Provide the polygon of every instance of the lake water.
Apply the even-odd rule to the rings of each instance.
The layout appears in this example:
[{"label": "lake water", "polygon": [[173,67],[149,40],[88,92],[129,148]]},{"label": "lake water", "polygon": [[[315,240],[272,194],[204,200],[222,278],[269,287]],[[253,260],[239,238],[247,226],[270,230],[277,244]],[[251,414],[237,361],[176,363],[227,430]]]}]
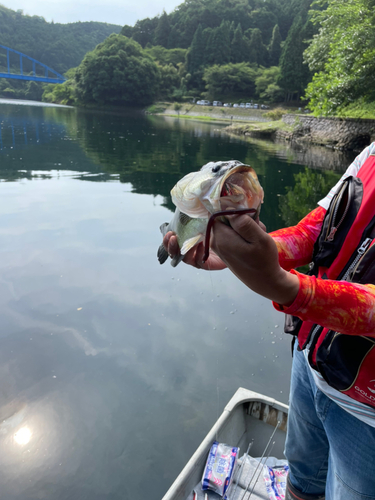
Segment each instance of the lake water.
[{"label": "lake water", "polygon": [[9,500],[51,499],[56,500],[140,500],[161,498],[238,387],[243,386],[287,402],[291,360],[290,339],[282,333],[283,318],[270,304],[247,289],[228,271],[206,273],[182,264],[174,269],[167,263],[160,267],[155,254],[161,242],[160,224],[171,219],[173,207],[168,193],[180,177],[212,160],[238,159],[255,167],[266,194],[261,218],[270,230],[293,223],[309,210],[346,168],[353,156],[315,148],[246,141],[223,134],[223,126],[131,113],[108,113],[61,108],[0,103],[0,497]]}]

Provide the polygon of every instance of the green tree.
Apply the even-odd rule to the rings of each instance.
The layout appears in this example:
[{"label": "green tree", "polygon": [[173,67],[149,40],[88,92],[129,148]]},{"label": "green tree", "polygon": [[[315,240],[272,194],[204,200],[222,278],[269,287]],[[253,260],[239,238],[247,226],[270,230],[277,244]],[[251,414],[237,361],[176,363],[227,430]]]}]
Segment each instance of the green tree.
[{"label": "green tree", "polygon": [[283,99],[283,92],[281,88],[276,83],[279,77],[280,73],[280,69],[277,65],[272,67],[263,69],[264,70],[259,70],[259,74],[256,78],[255,82],[256,88],[256,92],[257,96],[270,102],[275,102],[279,101]]},{"label": "green tree", "polygon": [[269,57],[269,64],[272,66],[278,66],[281,53],[281,43],[282,41],[280,33],[279,26],[275,25],[273,30],[272,35],[271,41],[268,49]]},{"label": "green tree", "polygon": [[296,225],[304,216],[316,207],[317,202],[321,199],[328,193],[332,186],[336,184],[340,178],[340,174],[333,172],[314,172],[306,167],[304,172],[300,172],[294,175],[295,181],[295,186],[286,188],[287,193],[280,197],[279,203],[281,216],[285,225],[290,226]]},{"label": "green tree", "polygon": [[218,28],[214,29],[214,33],[213,44],[214,42],[213,63],[216,64],[226,64],[230,62],[231,53],[230,38],[230,23],[223,20]]},{"label": "green tree", "polygon": [[205,66],[214,64],[215,52],[216,50],[215,45],[216,29],[208,28],[207,28],[203,30],[203,38],[205,46],[204,55],[204,64]]},{"label": "green tree", "polygon": [[203,35],[202,25],[200,23],[194,35],[192,43],[187,53],[187,71],[192,74],[196,73],[205,62],[205,45]]},{"label": "green tree", "polygon": [[330,115],[359,99],[372,102],[375,98],[374,76],[375,66],[375,29],[373,8],[374,0],[329,0],[327,10],[315,10],[313,14],[313,23],[320,26],[319,32],[315,37],[305,53],[305,58],[314,76],[312,82],[307,86],[306,97],[310,100],[309,105],[316,114]]},{"label": "green tree", "polygon": [[270,40],[273,28],[277,22],[277,16],[265,7],[261,7],[261,8],[253,10],[250,15],[250,27],[259,29],[261,31],[263,39],[268,44]]},{"label": "green tree", "polygon": [[[154,34],[159,22],[159,17],[151,18],[146,18],[142,20],[137,21],[132,31],[132,38],[140,44],[144,48],[148,43],[152,44],[154,38]],[[126,34],[121,32],[122,35],[127,36]]]},{"label": "green tree", "polygon": [[158,93],[160,77],[156,63],[144,51],[138,43],[121,35],[111,35],[93,51],[87,54],[76,72],[77,94],[78,100],[83,103],[91,103],[104,104],[109,103],[127,105],[144,105],[152,102]]},{"label": "green tree", "polygon": [[303,53],[307,45],[307,40],[311,38],[313,33],[312,24],[307,17],[307,9],[312,0],[306,0],[305,7],[305,11],[299,14],[294,21],[284,45],[280,59],[280,66],[281,72],[278,84],[285,91],[285,100],[299,99],[300,96],[304,94],[304,90],[311,79],[311,73],[308,67],[304,62],[303,57]]},{"label": "green tree", "polygon": [[163,47],[158,45],[159,46],[151,46],[146,48],[145,52],[152,56],[151,57],[162,65],[173,64],[177,68],[180,64],[184,64],[187,50],[185,49],[181,49],[177,48],[173,49],[167,49]]},{"label": "green tree", "polygon": [[189,81],[189,87],[196,87],[198,88],[202,86],[203,67],[205,63],[205,42],[204,38],[201,24],[200,23],[194,35],[194,37],[191,46],[187,52],[186,57],[186,67],[188,72],[190,76]]},{"label": "green tree", "polygon": [[169,99],[173,97],[174,93],[180,86],[181,79],[177,69],[171,64],[167,65],[159,66],[160,82],[160,89],[158,97],[160,99]]},{"label": "green tree", "polygon": [[203,79],[206,83],[206,87],[210,98],[215,97],[221,99],[227,96],[237,97],[239,98],[243,97],[250,98],[255,95],[255,81],[257,74],[257,70],[253,68],[247,63],[242,62],[238,64],[216,65],[206,68],[204,72]]},{"label": "green tree", "polygon": [[154,37],[153,41],[154,45],[159,45],[168,48],[169,38],[170,33],[171,29],[169,21],[168,16],[164,10],[163,13],[160,17],[159,21],[155,29]]},{"label": "green tree", "polygon": [[231,44],[231,63],[239,63],[244,61],[248,61],[249,55],[249,47],[248,40],[244,36],[242,30],[241,24],[239,23],[235,31]]},{"label": "green tree", "polygon": [[252,31],[251,35],[249,47],[249,58],[250,62],[255,63],[258,65],[268,66],[268,54],[267,49],[263,42],[262,37],[261,31],[257,28]]}]

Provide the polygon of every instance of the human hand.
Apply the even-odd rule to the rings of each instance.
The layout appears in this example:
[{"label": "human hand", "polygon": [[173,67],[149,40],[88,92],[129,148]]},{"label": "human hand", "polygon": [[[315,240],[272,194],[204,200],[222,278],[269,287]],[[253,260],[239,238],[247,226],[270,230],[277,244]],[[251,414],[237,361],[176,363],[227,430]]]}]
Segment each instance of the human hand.
[{"label": "human hand", "polygon": [[297,276],[289,273],[281,268],[278,261],[278,252],[274,240],[263,229],[258,223],[246,215],[228,215],[227,217],[230,223],[230,227],[216,220],[213,228],[213,237],[211,241],[211,245],[215,253],[239,279],[253,291],[282,305],[291,305],[297,295],[299,288],[299,281]]},{"label": "human hand", "polygon": [[[200,243],[194,247],[185,255],[183,260],[186,264],[190,265],[199,269],[212,270],[221,270],[226,268],[226,266],[222,260],[211,250],[207,261],[203,264],[204,248],[203,243]],[[180,250],[175,233],[170,231],[163,237],[163,244],[168,253],[172,257],[179,254]]]}]

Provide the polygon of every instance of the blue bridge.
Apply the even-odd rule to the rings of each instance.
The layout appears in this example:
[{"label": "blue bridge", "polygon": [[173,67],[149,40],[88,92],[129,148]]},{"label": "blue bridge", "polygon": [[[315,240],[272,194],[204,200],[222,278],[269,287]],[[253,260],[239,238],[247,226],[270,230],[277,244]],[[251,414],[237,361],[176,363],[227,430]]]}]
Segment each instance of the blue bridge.
[{"label": "blue bridge", "polygon": [[[30,81],[50,83],[62,83],[66,81],[66,78],[44,64],[16,50],[0,45],[0,50],[4,49],[6,52],[6,64],[7,72],[1,72],[1,71],[5,65],[0,61],[0,78],[5,78]],[[19,57],[20,73],[11,73],[11,56],[12,58],[12,69],[14,66],[14,59]],[[0,53],[1,59],[5,56],[5,54]]]}]

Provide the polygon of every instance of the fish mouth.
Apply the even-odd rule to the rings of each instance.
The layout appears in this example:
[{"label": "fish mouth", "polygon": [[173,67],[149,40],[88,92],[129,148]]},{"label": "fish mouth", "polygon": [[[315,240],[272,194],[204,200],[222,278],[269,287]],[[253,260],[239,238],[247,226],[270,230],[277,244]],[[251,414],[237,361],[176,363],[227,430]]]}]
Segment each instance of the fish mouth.
[{"label": "fish mouth", "polygon": [[234,209],[258,208],[263,200],[263,190],[260,185],[255,172],[250,166],[241,165],[231,169],[224,175],[220,185],[220,191],[219,204],[220,210],[225,210],[229,208]]}]

